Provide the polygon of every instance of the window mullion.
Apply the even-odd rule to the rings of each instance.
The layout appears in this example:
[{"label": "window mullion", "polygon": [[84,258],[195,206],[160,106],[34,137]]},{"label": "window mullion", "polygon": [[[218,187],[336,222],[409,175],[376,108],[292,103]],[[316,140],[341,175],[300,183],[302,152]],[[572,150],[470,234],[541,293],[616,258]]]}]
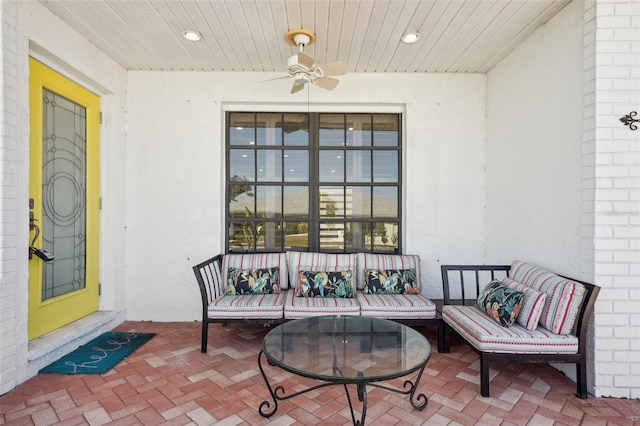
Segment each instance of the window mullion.
[{"label": "window mullion", "polygon": [[319,113],[309,113],[309,192],[309,234],[308,238],[309,246],[309,251],[319,251],[319,174],[318,170],[319,164]]}]

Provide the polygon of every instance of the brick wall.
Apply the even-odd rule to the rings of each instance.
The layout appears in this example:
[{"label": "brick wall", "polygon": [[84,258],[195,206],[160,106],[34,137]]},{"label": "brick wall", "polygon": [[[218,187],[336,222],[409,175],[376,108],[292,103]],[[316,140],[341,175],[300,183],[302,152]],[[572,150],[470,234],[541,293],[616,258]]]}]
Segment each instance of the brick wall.
[{"label": "brick wall", "polygon": [[596,305],[592,340],[594,363],[594,391],[597,396],[640,398],[640,130],[632,131],[618,120],[631,111],[640,111],[640,1],[585,1],[584,63],[583,201],[583,247],[584,273],[592,276],[594,282],[603,287]]},{"label": "brick wall", "polygon": [[18,227],[17,215],[18,193],[18,155],[16,102],[17,97],[16,34],[16,6],[14,2],[1,1],[0,6],[0,117],[0,288],[0,368],[0,394],[7,392],[17,385],[16,360],[19,354],[20,338],[17,331],[18,313],[17,305],[18,281],[18,255],[17,251]]}]

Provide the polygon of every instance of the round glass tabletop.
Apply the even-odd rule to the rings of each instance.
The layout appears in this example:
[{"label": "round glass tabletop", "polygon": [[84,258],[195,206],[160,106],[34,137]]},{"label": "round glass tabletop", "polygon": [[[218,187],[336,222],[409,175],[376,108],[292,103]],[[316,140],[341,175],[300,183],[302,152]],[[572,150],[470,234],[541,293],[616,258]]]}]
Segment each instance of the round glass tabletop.
[{"label": "round glass tabletop", "polygon": [[363,383],[387,380],[406,375],[424,366],[430,355],[430,344],[424,336],[412,328],[396,322],[377,318],[358,316],[316,316],[287,322],[272,329],[265,337],[263,343],[263,351],[270,363],[298,375],[325,381],[344,383]]}]

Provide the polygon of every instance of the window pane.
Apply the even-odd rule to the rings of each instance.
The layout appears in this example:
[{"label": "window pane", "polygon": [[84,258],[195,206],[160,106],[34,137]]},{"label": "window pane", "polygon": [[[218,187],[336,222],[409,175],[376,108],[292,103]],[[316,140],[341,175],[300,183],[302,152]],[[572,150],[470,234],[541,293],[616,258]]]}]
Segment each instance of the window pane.
[{"label": "window pane", "polygon": [[372,127],[371,122],[371,114],[346,114],[346,142],[347,146],[371,146],[371,140],[372,136],[371,131]]},{"label": "window pane", "polygon": [[254,194],[255,194],[253,185],[229,185],[229,217],[255,217],[254,206]]},{"label": "window pane", "polygon": [[378,222],[374,224],[373,232],[374,240],[374,251],[394,252],[398,252],[398,227],[396,223],[386,223]]},{"label": "window pane", "polygon": [[398,187],[373,187],[373,217],[398,218]]},{"label": "window pane", "polygon": [[255,181],[254,170],[254,150],[232,149],[229,153],[230,157],[229,162],[229,174],[231,181],[235,178],[244,179],[251,181]]},{"label": "window pane", "polygon": [[367,186],[368,187],[346,187],[346,218],[371,218],[371,188]]},{"label": "window pane", "polygon": [[254,113],[229,113],[229,145],[244,145],[255,144],[254,127]]},{"label": "window pane", "polygon": [[371,240],[372,236],[371,229],[372,228],[371,223],[359,222],[348,222],[345,235],[347,251],[363,251],[367,252],[371,251]]},{"label": "window pane", "polygon": [[373,151],[373,182],[391,182],[395,183],[398,182],[398,151]]},{"label": "window pane", "polygon": [[322,182],[344,182],[344,151],[340,150],[324,150],[320,151],[319,160],[319,180]]},{"label": "window pane", "polygon": [[284,202],[283,213],[285,217],[292,217],[290,216],[306,218],[309,216],[309,186],[289,186],[283,188],[284,192]]},{"label": "window pane", "polygon": [[347,151],[346,166],[347,173],[346,180],[348,182],[371,182],[371,151]]},{"label": "window pane", "polygon": [[309,182],[309,154],[307,150],[284,150],[284,178],[285,182]]},{"label": "window pane", "polygon": [[282,144],[282,138],[283,134],[281,126],[282,126],[282,113],[258,113],[256,116],[256,139],[257,145],[266,145],[273,146]]},{"label": "window pane", "polygon": [[256,151],[257,157],[257,181],[271,181],[282,182],[282,151],[269,149],[260,149]]},{"label": "window pane", "polygon": [[228,251],[244,251],[248,250],[250,251],[254,250],[254,238],[256,234],[254,224],[251,222],[229,222],[229,238]]},{"label": "window pane", "polygon": [[319,204],[319,216],[322,218],[344,218],[344,187],[324,187],[320,187]]},{"label": "window pane", "polygon": [[320,225],[319,237],[320,239],[319,244],[320,250],[344,250],[344,223],[336,223],[320,222],[319,227]]},{"label": "window pane", "polygon": [[283,126],[284,134],[284,144],[294,146],[309,146],[309,114],[284,113],[284,118],[285,121]]},{"label": "window pane", "polygon": [[256,224],[257,237],[256,242],[256,249],[261,250],[277,252],[282,251],[282,231],[280,222],[264,222]]},{"label": "window pane", "polygon": [[308,249],[309,243],[308,239],[309,223],[307,222],[285,222],[285,249],[297,248],[298,249]]},{"label": "window pane", "polygon": [[320,114],[319,143],[320,146],[344,146],[345,142],[345,114]]},{"label": "window pane", "polygon": [[281,186],[258,186],[257,189],[256,205],[257,211],[256,217],[263,217],[268,218],[281,217],[282,213],[281,200],[282,202],[281,190]]},{"label": "window pane", "polygon": [[373,114],[374,142],[374,146],[399,146],[399,116],[395,114]]}]

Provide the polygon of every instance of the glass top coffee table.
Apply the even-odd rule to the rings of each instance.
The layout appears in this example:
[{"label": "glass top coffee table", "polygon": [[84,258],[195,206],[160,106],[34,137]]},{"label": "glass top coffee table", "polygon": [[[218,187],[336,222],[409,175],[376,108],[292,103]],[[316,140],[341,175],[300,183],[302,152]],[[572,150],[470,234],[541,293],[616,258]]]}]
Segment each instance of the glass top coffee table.
[{"label": "glass top coffee table", "polygon": [[[259,368],[269,391],[273,402],[263,400],[258,410],[263,417],[271,417],[278,410],[278,401],[282,401],[325,386],[343,385],[349,402],[353,423],[357,425],[364,425],[367,406],[367,385],[411,396],[410,401],[414,409],[423,410],[429,401],[424,394],[416,394],[416,390],[431,352],[429,341],[416,330],[396,322],[377,318],[344,315],[346,316],[316,316],[287,322],[274,328],[265,336],[258,360]],[[263,368],[263,356],[269,364],[300,376],[317,380],[323,383],[288,395],[282,385],[273,389]],[[357,422],[347,384],[356,384],[358,398],[362,403],[361,419]],[[405,376],[419,370],[414,382],[406,379],[402,389],[381,385],[380,382]]]}]

